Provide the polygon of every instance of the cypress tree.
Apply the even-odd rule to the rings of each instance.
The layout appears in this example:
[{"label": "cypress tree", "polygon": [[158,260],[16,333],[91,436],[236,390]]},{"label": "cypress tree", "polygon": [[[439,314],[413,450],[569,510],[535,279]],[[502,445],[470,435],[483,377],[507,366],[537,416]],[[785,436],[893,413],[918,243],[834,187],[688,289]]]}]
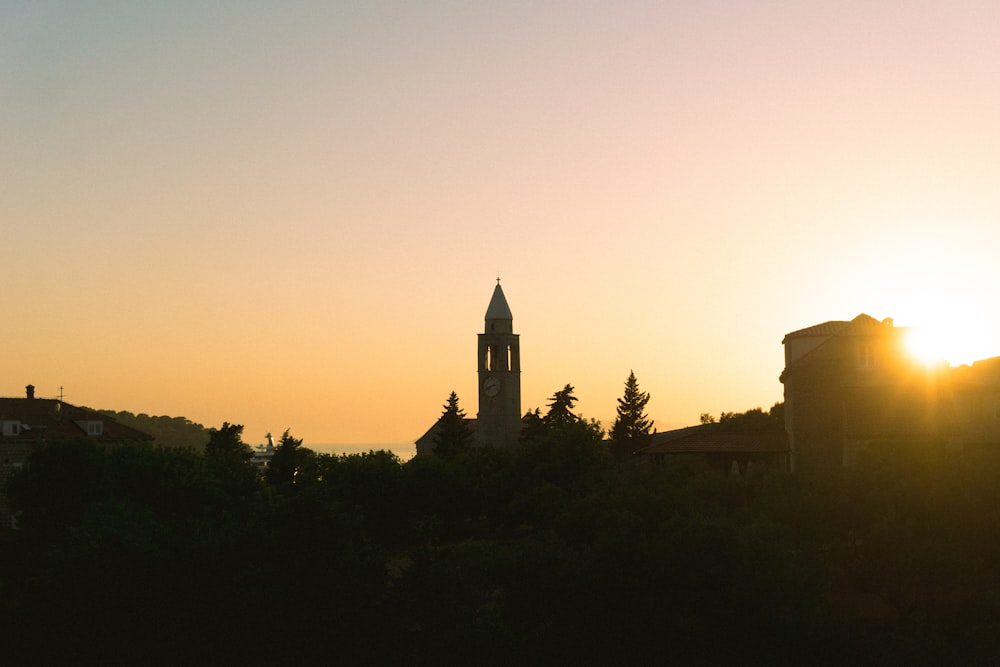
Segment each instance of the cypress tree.
[{"label": "cypress tree", "polygon": [[623,397],[618,399],[617,416],[610,433],[610,437],[616,451],[621,452],[631,451],[647,444],[653,431],[653,421],[648,418],[644,411],[650,397],[648,393],[641,391],[633,370],[626,381]]},{"label": "cypress tree", "polygon": [[453,457],[469,449],[472,444],[472,433],[465,420],[466,416],[464,412],[459,406],[456,392],[452,391],[448,399],[438,423],[439,429],[435,439],[435,453],[445,457]]}]

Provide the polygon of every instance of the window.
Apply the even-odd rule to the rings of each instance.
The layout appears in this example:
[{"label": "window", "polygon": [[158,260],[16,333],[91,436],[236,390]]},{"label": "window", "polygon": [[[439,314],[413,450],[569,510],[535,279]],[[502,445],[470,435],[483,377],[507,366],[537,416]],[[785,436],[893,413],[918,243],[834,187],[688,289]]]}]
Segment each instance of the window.
[{"label": "window", "polygon": [[75,423],[90,436],[99,436],[103,434],[103,422],[99,420],[80,420]]},{"label": "window", "polygon": [[20,423],[16,421],[4,421],[3,423],[2,434],[5,436],[16,436],[20,434]]},{"label": "window", "polygon": [[858,352],[858,365],[863,368],[871,368],[875,366],[875,355],[870,345],[859,345]]},{"label": "window", "polygon": [[493,364],[494,364],[492,347],[486,347],[485,367],[487,371],[494,371]]}]

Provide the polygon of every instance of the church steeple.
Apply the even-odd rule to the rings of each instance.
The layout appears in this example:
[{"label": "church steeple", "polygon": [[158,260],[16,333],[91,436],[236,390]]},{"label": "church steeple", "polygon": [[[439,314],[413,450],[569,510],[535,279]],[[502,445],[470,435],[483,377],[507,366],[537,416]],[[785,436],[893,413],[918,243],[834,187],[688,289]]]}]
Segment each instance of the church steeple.
[{"label": "church steeple", "polygon": [[478,338],[479,410],[477,420],[477,439],[480,443],[497,447],[511,447],[516,444],[520,426],[520,375],[519,336],[512,331],[512,315],[498,278],[485,318],[485,330]]},{"label": "church steeple", "polygon": [[512,314],[500,285],[499,277],[485,316],[487,328],[487,332],[495,331],[502,332],[498,327],[506,323],[506,333],[512,333]]}]

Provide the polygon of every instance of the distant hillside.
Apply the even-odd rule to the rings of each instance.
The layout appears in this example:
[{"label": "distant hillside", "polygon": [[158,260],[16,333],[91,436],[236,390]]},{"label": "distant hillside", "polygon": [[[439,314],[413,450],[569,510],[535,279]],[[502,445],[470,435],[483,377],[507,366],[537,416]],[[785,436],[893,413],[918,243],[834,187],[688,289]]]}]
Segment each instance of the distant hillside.
[{"label": "distant hillside", "polygon": [[138,415],[125,411],[99,410],[102,414],[106,414],[122,424],[142,431],[152,436],[156,445],[171,448],[178,448],[189,447],[198,451],[202,450],[209,440],[209,432],[203,425],[193,422],[184,417],[152,416],[143,413]]}]

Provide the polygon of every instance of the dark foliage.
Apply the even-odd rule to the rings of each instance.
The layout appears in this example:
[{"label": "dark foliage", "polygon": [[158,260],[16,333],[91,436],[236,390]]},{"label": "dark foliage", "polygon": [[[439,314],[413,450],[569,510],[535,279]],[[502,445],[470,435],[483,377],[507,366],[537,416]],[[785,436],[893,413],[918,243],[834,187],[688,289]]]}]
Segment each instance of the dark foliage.
[{"label": "dark foliage", "polygon": [[575,388],[568,384],[563,389],[555,392],[548,406],[549,410],[543,419],[546,426],[550,431],[555,431],[572,425],[579,421],[579,417],[572,411],[578,399],[573,393]]},{"label": "dark foliage", "polygon": [[269,484],[285,487],[296,484],[298,475],[309,467],[316,454],[312,450],[302,447],[303,440],[294,438],[291,434],[290,429],[286,429],[274,451],[265,471],[265,478]]},{"label": "dark foliage", "polygon": [[[450,457],[422,457],[405,464],[388,451],[346,456],[313,455],[297,462],[294,474],[261,479],[249,462],[234,458],[142,446],[99,449],[89,441],[53,444],[37,452],[8,488],[23,528],[0,545],[0,616],[5,632],[5,657],[13,664],[147,663],[160,664],[373,664],[990,664],[1000,649],[999,461],[943,457],[939,448],[878,446],[858,466],[820,480],[758,471],[746,479],[686,463],[649,467],[616,463],[585,423],[534,439],[515,452],[473,448]],[[288,434],[289,451],[302,452],[301,443]]]},{"label": "dark foliage", "polygon": [[522,445],[542,437],[546,432],[546,426],[539,408],[536,408],[532,411],[528,411],[524,416],[522,420],[522,426],[519,435],[519,441]]},{"label": "dark foliage", "polygon": [[448,398],[442,414],[438,422],[438,432],[435,438],[434,454],[445,457],[452,457],[467,451],[472,446],[473,438],[472,433],[467,424],[465,412],[459,406],[457,393],[452,391]]},{"label": "dark foliage", "polygon": [[252,448],[243,442],[242,435],[245,426],[224,422],[220,428],[209,429],[209,440],[205,447],[205,454],[211,456],[234,456],[240,459],[250,459],[253,454]]},{"label": "dark foliage", "polygon": [[591,443],[601,443],[604,434],[598,421],[585,419],[572,411],[578,399],[574,394],[574,387],[568,384],[562,389],[554,393],[545,415],[541,416],[540,410],[529,411],[525,416],[519,440],[522,445],[527,447],[538,446],[545,447],[552,446],[559,447],[561,443],[577,443],[584,441]]},{"label": "dark foliage", "polygon": [[648,418],[645,409],[650,399],[650,395],[640,390],[634,372],[630,372],[625,384],[623,397],[619,399],[616,411],[616,419],[609,433],[613,450],[620,454],[629,453],[648,444],[653,428],[653,421]]},{"label": "dark foliage", "polygon": [[746,411],[742,413],[730,412],[722,412],[718,418],[708,413],[704,413],[699,417],[703,427],[724,431],[785,431],[784,416],[784,403],[778,402],[768,412],[764,412],[762,408],[758,407]]}]

